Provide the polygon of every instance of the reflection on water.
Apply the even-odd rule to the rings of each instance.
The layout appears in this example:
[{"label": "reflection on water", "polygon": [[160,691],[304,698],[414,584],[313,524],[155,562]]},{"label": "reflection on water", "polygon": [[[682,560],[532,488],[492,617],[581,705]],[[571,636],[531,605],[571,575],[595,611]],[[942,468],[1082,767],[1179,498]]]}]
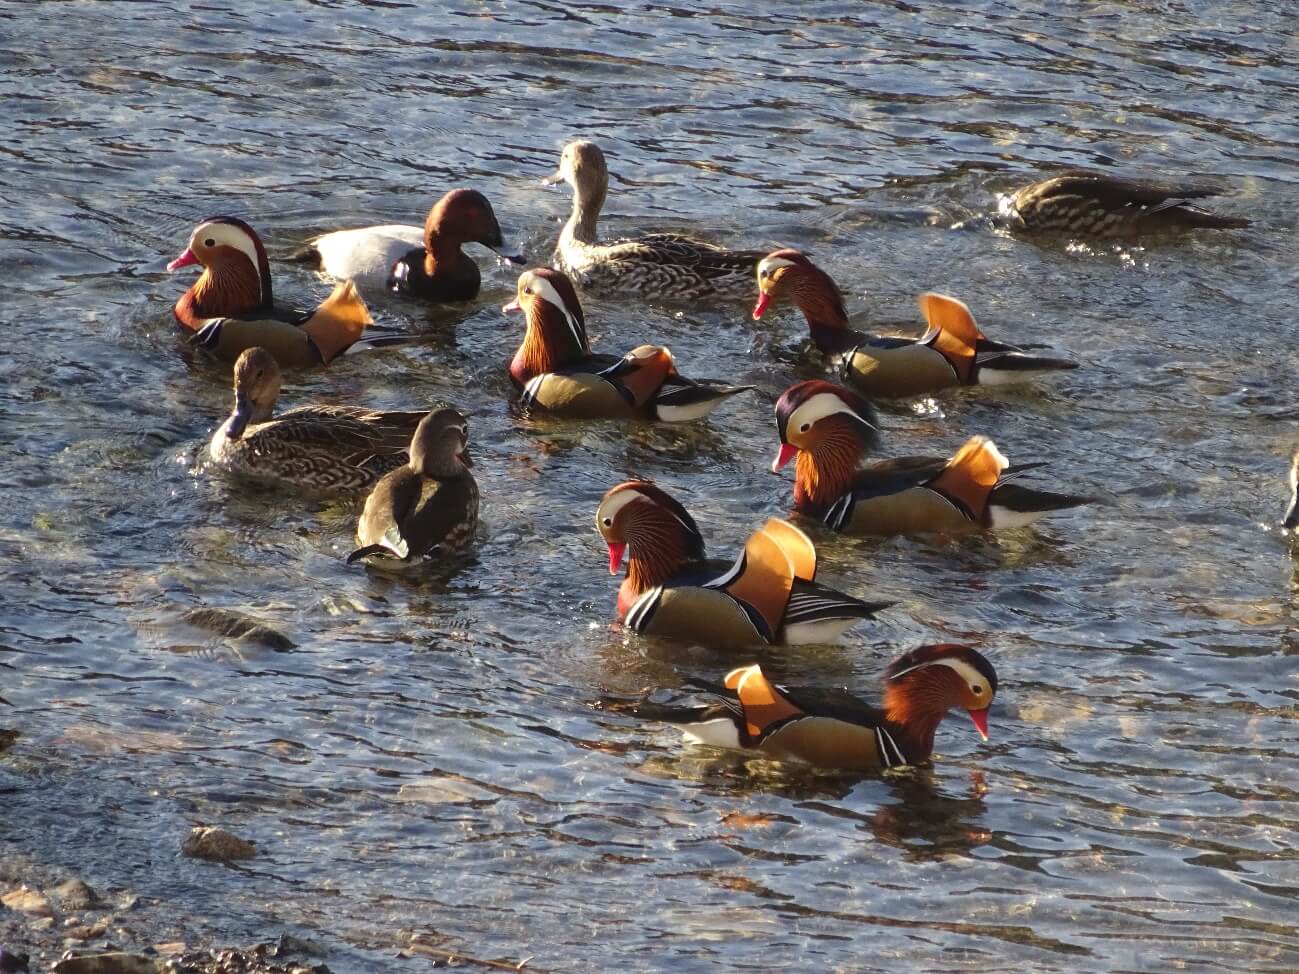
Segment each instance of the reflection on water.
[{"label": "reflection on water", "polygon": [[[233,941],[294,929],[327,943],[334,970],[392,969],[412,937],[556,970],[610,969],[651,944],[655,967],[685,970],[1212,970],[1299,968],[1294,916],[1299,799],[1295,792],[1294,557],[1280,532],[1296,411],[1285,307],[1295,284],[1296,60],[1289,10],[1246,4],[1104,2],[1068,18],[1049,5],[849,5],[823,0],[762,12],[745,5],[451,4],[38,5],[0,1],[0,80],[12,136],[0,150],[0,256],[9,342],[0,362],[6,515],[0,521],[0,846],[169,905],[166,935]],[[609,625],[616,590],[590,517],[614,482],[648,475],[681,496],[722,558],[764,517],[790,509],[790,479],[766,472],[776,444],[771,402],[790,381],[817,375],[796,313],[584,301],[600,348],[667,343],[689,374],[757,385],[700,427],[577,426],[518,417],[504,369],[521,331],[498,307],[514,292],[513,273],[484,258],[481,301],[434,310],[367,294],[381,325],[420,332],[419,342],[291,377],[285,398],[408,407],[448,399],[470,412],[484,523],[475,555],[428,575],[400,579],[344,565],[357,505],[240,489],[202,468],[203,441],[229,411],[229,373],[179,340],[169,309],[186,282],[161,270],[201,217],[230,211],[262,231],[283,301],[318,301],[328,286],[285,257],[316,231],[380,222],[416,222],[447,188],[479,187],[535,259],[549,256],[569,199],[537,185],[571,137],[598,139],[613,170],[604,233],[688,229],[732,246],[802,246],[837,279],[861,328],[919,333],[913,295],[929,288],[956,293],[997,338],[1044,345],[1085,367],[1024,391],[968,390],[881,409],[885,455],[946,455],[973,432],[992,434],[1012,462],[1046,461],[1052,486],[1098,494],[1104,501],[998,538],[855,540],[819,535],[822,576],[844,590],[898,603],[841,645],[755,654],[777,679],[851,687],[873,699],[886,662],[922,641],[970,641],[995,661],[1003,682],[986,745],[957,717],[941,726],[934,769],[845,778],[682,745],[676,731],[591,707],[601,695],[667,691],[748,660],[621,635]],[[998,193],[1068,164],[1221,180],[1230,190],[1217,208],[1256,219],[1252,230],[1118,245],[1022,241],[988,226]],[[173,858],[188,826],[202,820],[256,839],[264,855],[240,874]]]}]

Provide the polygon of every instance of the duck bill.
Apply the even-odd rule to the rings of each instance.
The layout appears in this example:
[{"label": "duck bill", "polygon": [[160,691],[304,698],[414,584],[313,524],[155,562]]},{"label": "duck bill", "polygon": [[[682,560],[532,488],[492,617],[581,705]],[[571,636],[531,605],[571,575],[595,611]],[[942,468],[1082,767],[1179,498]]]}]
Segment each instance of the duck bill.
[{"label": "duck bill", "polygon": [[502,305],[501,309],[503,313],[510,313],[520,311],[522,310],[521,304],[517,297],[507,304]]},{"label": "duck bill", "polygon": [[527,262],[522,254],[522,249],[507,242],[487,245],[496,255],[500,263],[522,266]]},{"label": "duck bill", "polygon": [[788,443],[781,442],[778,453],[772,464],[771,469],[774,474],[780,471],[799,453],[798,448]]},{"label": "duck bill", "polygon": [[753,320],[759,320],[768,309],[771,302],[771,296],[764,292],[760,292],[752,312],[752,316]]},{"label": "duck bill", "polygon": [[170,272],[189,266],[195,265],[200,262],[189,247],[183,253],[167,264],[166,269]]},{"label": "duck bill", "polygon": [[988,724],[988,708],[984,708],[979,710],[970,710],[968,712],[979,734],[984,742],[989,741]]},{"label": "duck bill", "polygon": [[558,170],[547,177],[543,177],[540,181],[543,186],[553,186],[564,182],[564,176],[562,171]]},{"label": "duck bill", "polygon": [[237,440],[242,437],[251,419],[252,413],[252,407],[246,395],[241,392],[235,395],[235,409],[231,417],[226,433],[227,438],[231,440]]},{"label": "duck bill", "polygon": [[621,567],[628,545],[624,542],[616,542],[608,541],[609,570],[611,575],[617,575]]},{"label": "duck bill", "polygon": [[471,468],[474,466],[472,458],[467,446],[465,445],[457,455],[457,458],[462,465],[467,468]]}]

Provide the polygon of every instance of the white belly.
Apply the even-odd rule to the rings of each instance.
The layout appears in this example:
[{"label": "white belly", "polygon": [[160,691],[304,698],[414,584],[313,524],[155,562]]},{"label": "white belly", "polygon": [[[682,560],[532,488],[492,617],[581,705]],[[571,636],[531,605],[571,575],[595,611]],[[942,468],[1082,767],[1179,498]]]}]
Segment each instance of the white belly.
[{"label": "white belly", "polygon": [[423,231],[421,227],[402,225],[385,225],[330,233],[313,240],[312,244],[320,254],[322,272],[336,279],[352,280],[364,289],[385,288],[393,263],[411,250],[423,247]]}]

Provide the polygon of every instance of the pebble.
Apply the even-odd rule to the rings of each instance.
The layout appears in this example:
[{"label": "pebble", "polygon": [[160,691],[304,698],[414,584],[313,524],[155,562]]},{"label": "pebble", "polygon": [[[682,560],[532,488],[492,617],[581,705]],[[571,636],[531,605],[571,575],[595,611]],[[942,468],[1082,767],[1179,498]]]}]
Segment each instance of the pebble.
[{"label": "pebble", "polygon": [[96,891],[80,879],[73,878],[49,890],[50,894],[59,905],[61,909],[68,912],[95,909],[100,905],[100,899]]},{"label": "pebble", "polygon": [[254,843],[236,836],[224,830],[213,827],[194,827],[182,844],[181,851],[186,856],[221,862],[250,859],[255,857],[256,851]]},{"label": "pebble", "polygon": [[0,896],[0,902],[12,910],[40,917],[52,917],[54,911],[49,899],[40,891],[24,886]]}]

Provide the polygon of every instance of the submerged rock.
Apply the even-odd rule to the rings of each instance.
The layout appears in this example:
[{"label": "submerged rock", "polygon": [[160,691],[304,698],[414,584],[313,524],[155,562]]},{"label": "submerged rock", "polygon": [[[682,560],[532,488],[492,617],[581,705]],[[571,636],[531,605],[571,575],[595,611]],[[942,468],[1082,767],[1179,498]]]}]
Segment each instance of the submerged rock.
[{"label": "submerged rock", "polygon": [[41,891],[24,886],[4,894],[0,896],[0,903],[12,910],[24,913],[37,917],[52,917],[54,912],[50,900]]},{"label": "submerged rock", "polygon": [[213,861],[225,862],[250,859],[256,857],[256,848],[253,842],[240,838],[222,829],[202,826],[193,828],[183,843],[181,850],[184,855]]},{"label": "submerged rock", "polygon": [[24,953],[12,953],[0,946],[0,974],[17,974],[28,971],[29,954]]},{"label": "submerged rock", "polygon": [[67,954],[52,966],[53,974],[159,974],[163,969],[163,963],[160,959],[143,954],[116,951],[116,952],[77,955]]},{"label": "submerged rock", "polygon": [[100,905],[100,899],[96,891],[80,879],[73,878],[51,889],[50,894],[58,904],[63,911],[68,912],[95,909]]}]

